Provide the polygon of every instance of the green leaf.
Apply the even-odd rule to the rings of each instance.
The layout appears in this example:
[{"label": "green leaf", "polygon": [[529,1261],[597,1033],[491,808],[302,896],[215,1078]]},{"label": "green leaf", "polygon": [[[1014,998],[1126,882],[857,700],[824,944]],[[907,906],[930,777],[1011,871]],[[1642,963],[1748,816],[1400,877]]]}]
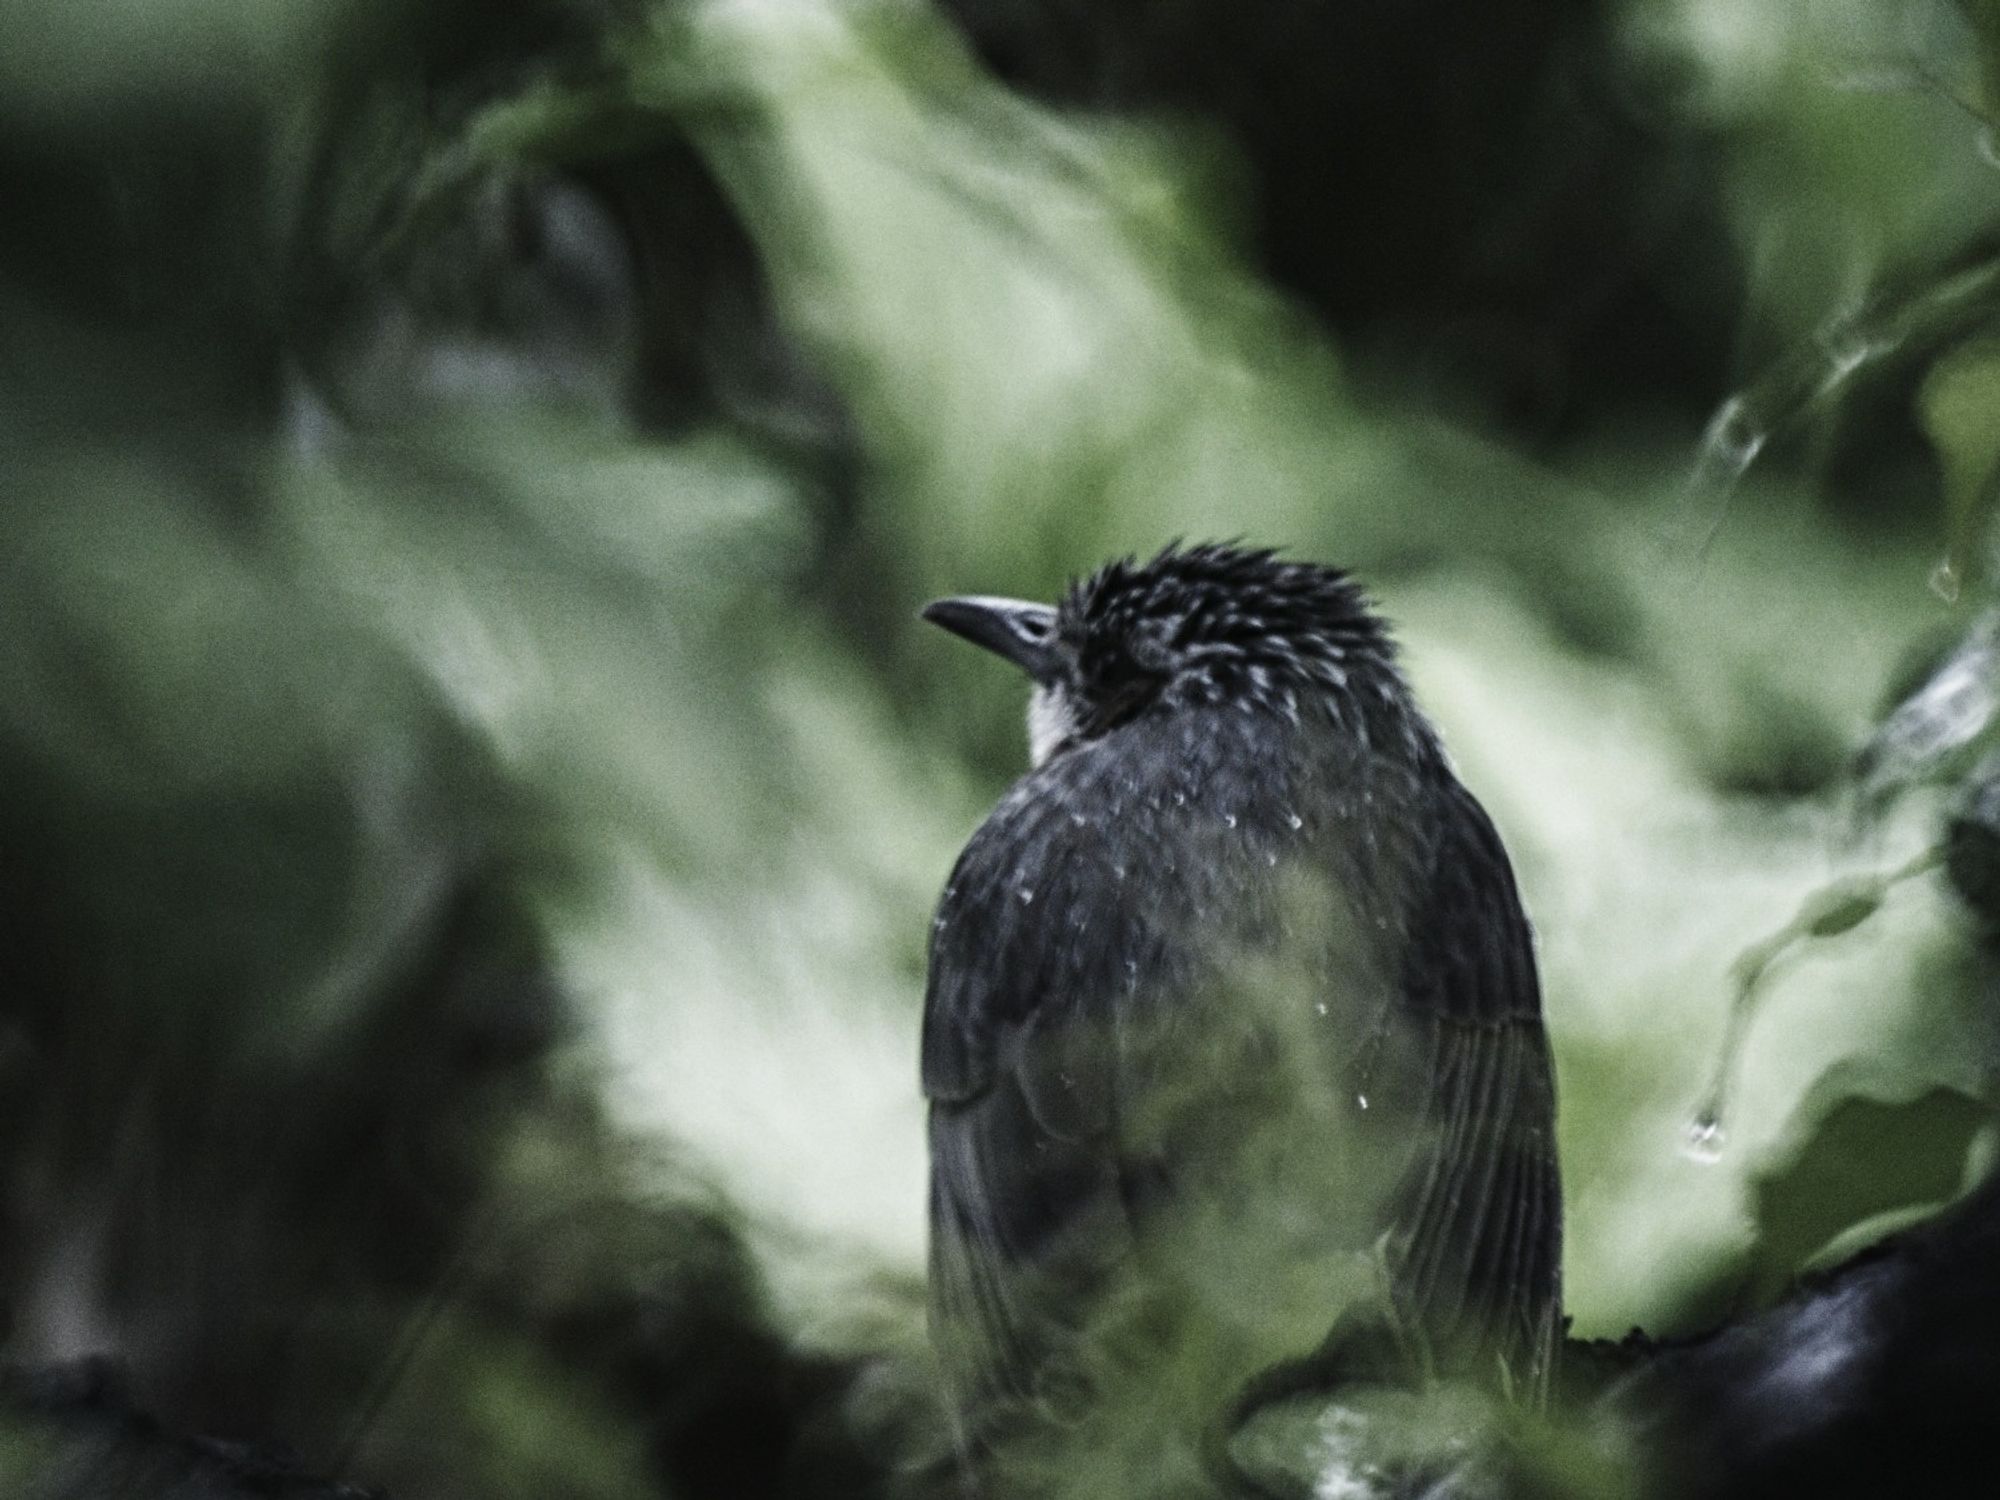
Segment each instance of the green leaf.
[{"label": "green leaf", "polygon": [[1753,1210],[1759,1234],[1759,1272],[1768,1296],[1848,1227],[1895,1210],[1950,1202],[1964,1189],[1969,1151],[1993,1117],[1990,1106],[1947,1087],[1934,1087],[1911,1099],[1885,1100],[1851,1092],[1861,1081],[1838,1067],[1824,1076],[1801,1106],[1785,1141],[1754,1185]]}]

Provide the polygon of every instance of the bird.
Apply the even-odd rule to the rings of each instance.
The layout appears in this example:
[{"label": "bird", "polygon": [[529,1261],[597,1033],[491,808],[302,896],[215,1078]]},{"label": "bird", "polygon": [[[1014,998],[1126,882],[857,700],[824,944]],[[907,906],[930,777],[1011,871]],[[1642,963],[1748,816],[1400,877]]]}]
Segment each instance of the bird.
[{"label": "bird", "polygon": [[1242,1419],[1264,1389],[1465,1379],[1523,1404],[1544,1402],[1561,1342],[1562,1200],[1555,1141],[1555,1078],[1529,925],[1503,843],[1412,696],[1387,625],[1348,573],[1240,543],[1172,544],[1146,561],[1124,556],[1071,583],[1055,606],[980,595],[935,600],[922,617],[1011,663],[1029,677],[1028,765],[962,849],[932,919],[920,1044],[929,1151],[929,1325],[958,1452],[969,1472],[1117,1410],[1196,1425]]}]

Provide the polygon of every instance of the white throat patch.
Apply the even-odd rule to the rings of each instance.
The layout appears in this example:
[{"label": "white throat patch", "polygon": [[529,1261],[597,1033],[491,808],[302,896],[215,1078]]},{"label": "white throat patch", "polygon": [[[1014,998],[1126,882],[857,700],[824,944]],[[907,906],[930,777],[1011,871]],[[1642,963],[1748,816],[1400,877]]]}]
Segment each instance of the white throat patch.
[{"label": "white throat patch", "polygon": [[1064,744],[1075,737],[1079,726],[1074,707],[1069,696],[1062,687],[1037,685],[1030,698],[1027,721],[1031,768],[1039,769]]}]

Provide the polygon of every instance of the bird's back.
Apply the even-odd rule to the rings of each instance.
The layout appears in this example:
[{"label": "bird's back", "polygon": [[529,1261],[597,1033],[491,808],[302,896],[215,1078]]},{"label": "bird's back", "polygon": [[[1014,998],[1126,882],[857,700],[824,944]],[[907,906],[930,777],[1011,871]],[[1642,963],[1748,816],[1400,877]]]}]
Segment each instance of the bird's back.
[{"label": "bird's back", "polygon": [[1176,1380],[1191,1409],[1221,1403],[1261,1370],[1313,1356],[1334,1326],[1364,1309],[1394,1328],[1420,1362],[1500,1367],[1524,1390],[1544,1381],[1553,1346],[1560,1225],[1552,1146],[1553,1096],[1528,934],[1505,859],[1483,813],[1446,770],[1426,729],[1386,699],[1375,724],[1275,735],[1259,716],[1218,706],[1081,746],[1022,779],[969,842],[936,916],[922,1048],[931,1115],[933,1320],[955,1404],[974,1436],[1106,1395],[1119,1379]]}]

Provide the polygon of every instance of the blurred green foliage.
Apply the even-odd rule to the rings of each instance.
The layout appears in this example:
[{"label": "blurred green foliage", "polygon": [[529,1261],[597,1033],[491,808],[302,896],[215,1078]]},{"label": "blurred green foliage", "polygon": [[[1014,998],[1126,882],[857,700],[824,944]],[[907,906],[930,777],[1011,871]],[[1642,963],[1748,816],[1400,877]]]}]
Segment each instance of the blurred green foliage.
[{"label": "blurred green foliage", "polygon": [[[921,1478],[939,1459],[920,1326],[923,1140],[913,1061],[928,908],[957,847],[1022,758],[1018,686],[913,620],[924,598],[957,590],[1049,596],[1072,573],[1174,536],[1245,536],[1353,567],[1399,624],[1419,691],[1510,842],[1537,925],[1562,1085],[1569,1305],[1580,1334],[1687,1330],[1778,1292],[1800,1267],[1974,1181],[1993,1151],[1994,1031],[1983,929],[1935,870],[1877,891],[1861,921],[1813,923],[1762,982],[1717,1132],[1690,1137],[1725,1034],[1738,958],[1818,902],[1932,849],[1977,759],[1911,769],[1857,835],[1849,768],[1915,661],[1972,628],[1996,496],[1995,181],[1980,123],[2000,56],[1995,7],[1641,0],[1598,6],[1606,73],[1650,135],[1702,164],[1693,186],[1730,273],[1677,291],[1676,316],[1737,357],[1721,387],[1588,386],[1562,441],[1526,442],[1468,380],[1413,381],[1393,353],[1424,338],[1350,289],[1332,321],[1265,278],[1238,209],[1258,164],[1192,114],[1052,105],[999,83],[940,14],[896,4],[267,5],[185,0],[166,6],[28,6],[0,21],[0,457],[6,471],[0,760],[7,768],[8,1010],[0,1015],[8,1356],[29,1361],[104,1349],[134,1363],[142,1399],[190,1425],[266,1423],[325,1466],[347,1462],[405,1495],[639,1496],[679,1483],[658,1391],[744,1380],[742,1360],[862,1361],[871,1378],[799,1400],[832,1430],[809,1463],[870,1446]],[[443,1004],[440,974],[499,965],[569,999]],[[1419,182],[1456,148],[1397,118],[1363,146]],[[638,1354],[579,1327],[660,1320]],[[1925,586],[1942,558],[1966,587],[1955,604]],[[1327,204],[1329,235],[1373,234]]]}]

